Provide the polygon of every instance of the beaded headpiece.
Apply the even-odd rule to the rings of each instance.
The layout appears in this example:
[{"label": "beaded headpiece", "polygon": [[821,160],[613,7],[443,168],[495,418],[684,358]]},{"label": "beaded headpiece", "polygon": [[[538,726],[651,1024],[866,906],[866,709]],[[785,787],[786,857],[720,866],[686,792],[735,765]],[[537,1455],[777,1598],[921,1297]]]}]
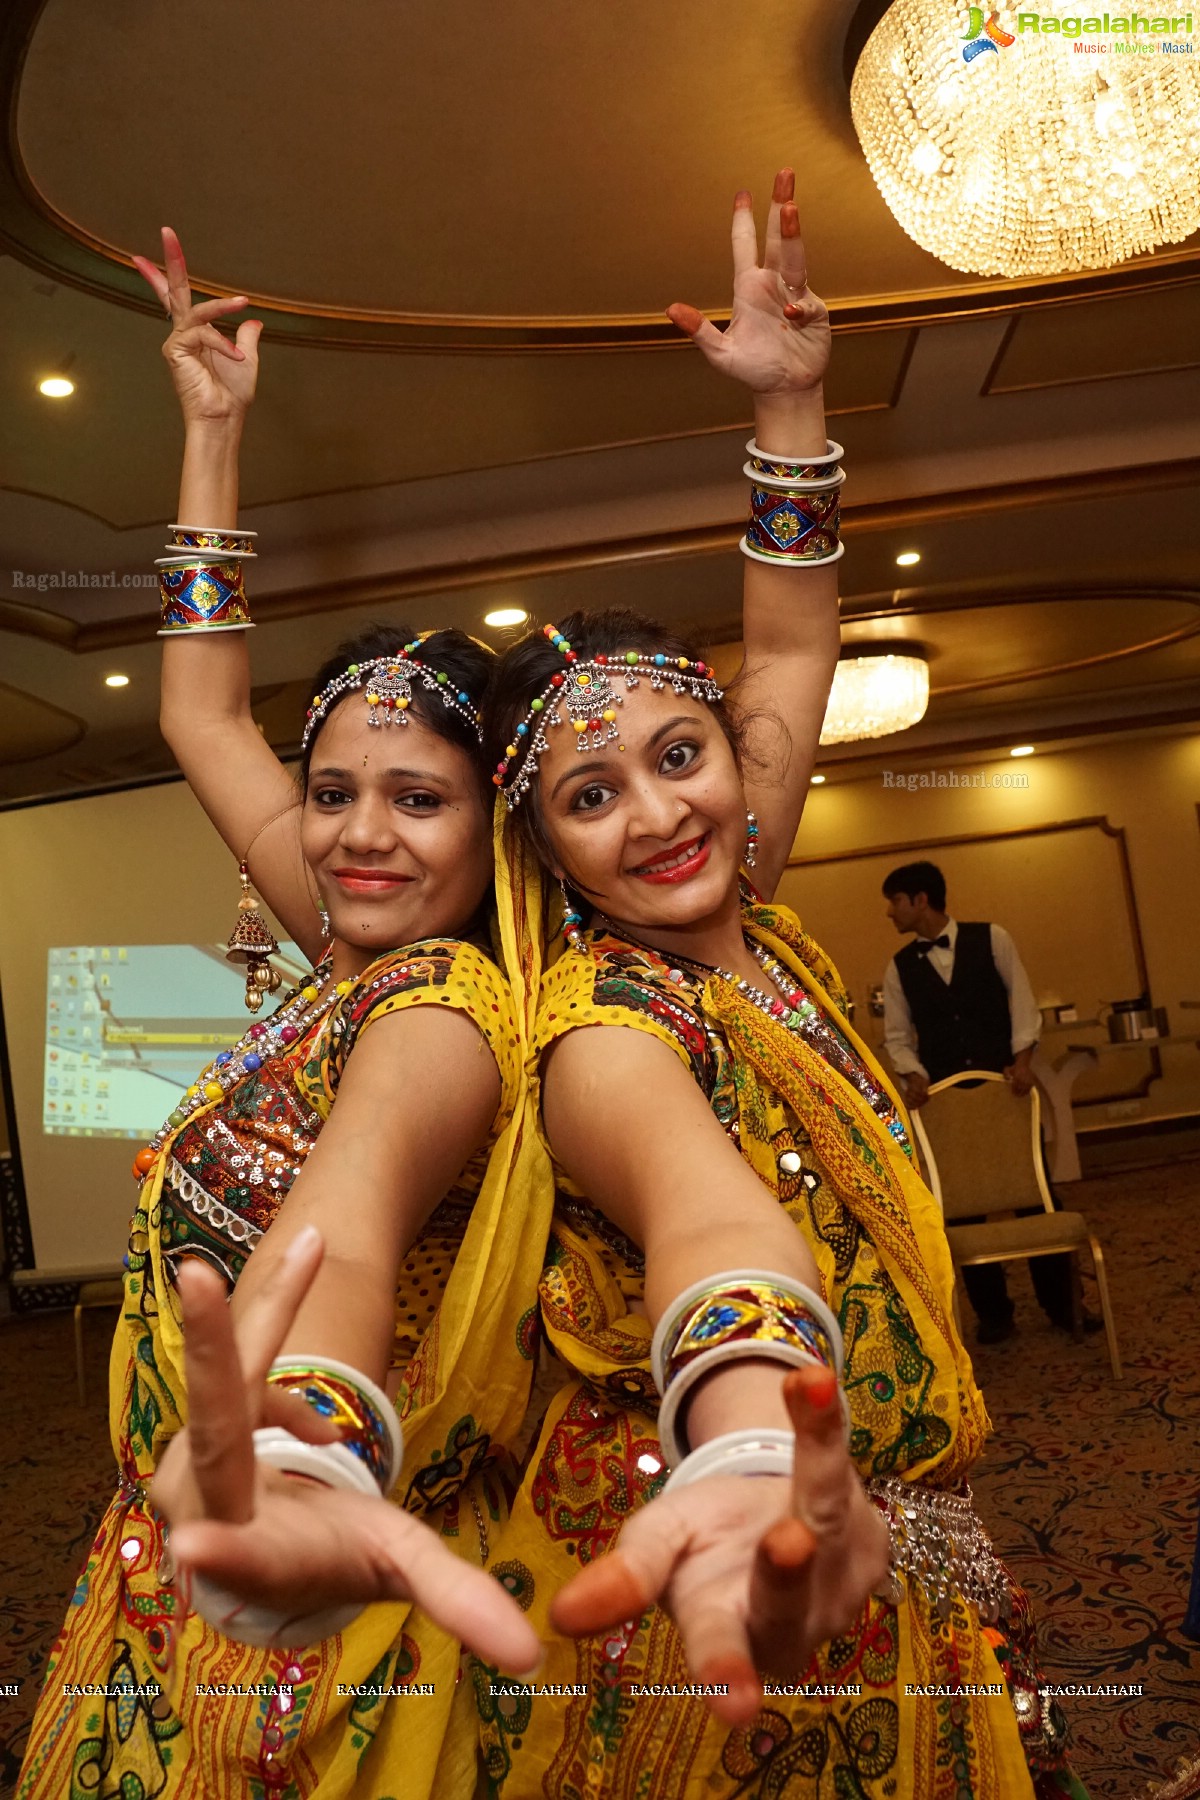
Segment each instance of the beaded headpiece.
[{"label": "beaded headpiece", "polygon": [[414,682],[437,696],[443,705],[466,719],[478,739],[483,739],[479,713],[468,692],[456,689],[445,671],[434,671],[420,662],[414,654],[425,640],[420,636],[404,646],[400,653],[351,664],[311,700],[301,741],[305,749],[337,701],[348,691],[365,688],[369,725],[406,724]]},{"label": "beaded headpiece", "polygon": [[715,704],[724,695],[706,662],[666,654],[631,650],[610,656],[600,653],[583,663],[556,627],[549,623],[542,629],[554,648],[562,654],[567,669],[554,675],[517,726],[492,779],[512,811],[532,785],[540,757],[548,747],[547,728],[561,724],[565,716],[576,736],[576,748],[581,753],[618,738],[617,709],[625,700],[614,684],[622,680],[627,693],[646,678],[655,691],[669,686],[676,692]]}]

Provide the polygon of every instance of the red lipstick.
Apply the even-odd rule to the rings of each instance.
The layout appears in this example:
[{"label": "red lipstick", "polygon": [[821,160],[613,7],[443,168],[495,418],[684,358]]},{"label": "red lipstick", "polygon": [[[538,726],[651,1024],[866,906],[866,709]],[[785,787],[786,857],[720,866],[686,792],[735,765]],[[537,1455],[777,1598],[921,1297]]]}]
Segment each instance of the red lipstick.
[{"label": "red lipstick", "polygon": [[693,877],[706,865],[711,853],[710,833],[705,833],[648,859],[628,872],[637,878],[655,885],[677,884]]},{"label": "red lipstick", "polygon": [[411,881],[412,877],[392,872],[374,869],[342,868],[332,871],[334,878],[345,892],[359,895],[382,894]]}]

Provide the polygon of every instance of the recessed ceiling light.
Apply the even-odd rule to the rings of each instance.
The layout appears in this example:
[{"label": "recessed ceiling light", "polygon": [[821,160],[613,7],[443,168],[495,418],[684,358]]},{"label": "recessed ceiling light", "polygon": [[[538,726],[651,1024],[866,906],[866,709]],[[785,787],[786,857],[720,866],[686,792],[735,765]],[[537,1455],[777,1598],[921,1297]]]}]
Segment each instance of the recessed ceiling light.
[{"label": "recessed ceiling light", "polygon": [[122,688],[128,685],[130,679],[127,675],[119,673],[114,673],[105,677],[105,685],[111,688]]},{"label": "recessed ceiling light", "polygon": [[921,558],[921,554],[916,551],[906,551],[897,555],[896,559],[897,566],[907,567],[912,566],[920,562]]},{"label": "recessed ceiling light", "polygon": [[1031,745],[1020,745],[1013,747],[1010,751],[1010,755],[1014,757],[1022,757],[1031,755],[1035,753],[1035,746]]},{"label": "recessed ceiling light", "polygon": [[825,784],[827,778],[824,774],[816,773],[809,778],[812,785],[820,785]]},{"label": "recessed ceiling light", "polygon": [[57,398],[69,397],[75,390],[73,382],[64,377],[55,376],[45,378],[38,383],[38,390],[44,397]]},{"label": "recessed ceiling light", "polygon": [[484,622],[488,626],[497,628],[520,625],[526,622],[528,615],[526,611],[520,608],[512,607],[496,609],[485,615]]}]

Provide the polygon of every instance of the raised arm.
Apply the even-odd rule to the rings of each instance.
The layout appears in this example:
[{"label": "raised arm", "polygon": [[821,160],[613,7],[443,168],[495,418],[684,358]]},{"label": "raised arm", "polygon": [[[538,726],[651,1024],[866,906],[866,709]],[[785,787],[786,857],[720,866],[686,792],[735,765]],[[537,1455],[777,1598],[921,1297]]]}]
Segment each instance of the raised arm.
[{"label": "raised arm", "polygon": [[[729,1722],[746,1722],[762,1704],[757,1669],[773,1669],[795,1679],[816,1646],[847,1626],[886,1569],[886,1535],[848,1456],[833,1374],[816,1366],[784,1374],[778,1363],[745,1359],[717,1368],[696,1387],[683,1427],[691,1450],[746,1427],[796,1433],[794,1480],[715,1475],[659,1497],[624,1527],[618,1551],[594,1564],[564,1591],[553,1613],[559,1629],[582,1636],[637,1614],[661,1598],[678,1622],[697,1680],[728,1684],[730,1693],[712,1705]],[[647,1312],[654,1323],[690,1285],[751,1266],[821,1291],[815,1262],[795,1225],[734,1149],[689,1074],[667,1046],[631,1028],[580,1028],[558,1041],[547,1059],[543,1085],[545,1125],[555,1154],[576,1182],[645,1253]]]},{"label": "raised arm", "polygon": [[[164,637],[159,725],[200,804],[239,862],[249,851],[250,875],[272,911],[309,957],[319,954],[320,923],[299,850],[299,797],[294,779],[260,734],[251,712],[251,676],[245,631],[209,630]],[[204,528],[234,527],[237,523],[239,454],[243,425],[256,388],[260,321],[243,321],[233,342],[217,329],[217,323],[246,308],[244,296],[193,305],[183,254],[175,233],[163,228],[164,273],[142,257],[134,262],[162,303],[173,325],[163,349],[183,412],[185,438],[177,523]]]},{"label": "raised arm", "polygon": [[[749,718],[744,775],[748,804],[758,817],[760,829],[755,879],[761,893],[770,898],[787,862],[806,799],[839,646],[837,562],[774,566],[746,557],[744,573],[743,627],[744,659],[736,699]],[[761,452],[783,458],[825,455],[827,445],[822,380],[829,359],[830,337],[827,309],[809,288],[791,169],[776,175],[761,266],[749,192],[737,194],[733,217],[734,300],[730,324],[722,333],[691,306],[678,303],[667,310],[674,323],[691,336],[713,366],[749,387],[754,396],[755,442]]]}]

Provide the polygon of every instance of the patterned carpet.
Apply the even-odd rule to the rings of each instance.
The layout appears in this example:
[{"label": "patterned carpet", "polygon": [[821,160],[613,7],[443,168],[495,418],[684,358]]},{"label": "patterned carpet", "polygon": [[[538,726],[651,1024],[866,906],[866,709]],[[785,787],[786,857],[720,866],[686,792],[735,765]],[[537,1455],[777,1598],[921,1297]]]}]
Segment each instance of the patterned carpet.
[{"label": "patterned carpet", "polygon": [[[1048,1675],[1056,1681],[1143,1685],[1141,1697],[1064,1699],[1075,1730],[1075,1764],[1093,1800],[1134,1800],[1166,1777],[1178,1759],[1200,1757],[1200,1648],[1180,1636],[1196,1532],[1200,1351],[1194,1296],[1200,1281],[1196,1226],[1200,1205],[1200,1161],[1078,1183],[1063,1193],[1067,1204],[1084,1212],[1106,1251],[1126,1373],[1120,1387],[1111,1382],[1102,1336],[1077,1345],[1044,1322],[1023,1265],[1010,1276],[1020,1331],[1008,1344],[978,1351],[976,1364],[996,1433],[975,1483],[978,1504],[1002,1554],[1035,1599]],[[104,1401],[110,1312],[85,1315],[89,1398],[83,1409],[76,1398],[70,1316],[54,1315],[0,1324],[0,1369],[9,1417],[8,1454],[0,1475],[0,1681],[22,1683],[19,1698],[0,1698],[0,1794],[13,1783],[45,1660],[94,1527],[110,1495],[113,1480]]]}]

